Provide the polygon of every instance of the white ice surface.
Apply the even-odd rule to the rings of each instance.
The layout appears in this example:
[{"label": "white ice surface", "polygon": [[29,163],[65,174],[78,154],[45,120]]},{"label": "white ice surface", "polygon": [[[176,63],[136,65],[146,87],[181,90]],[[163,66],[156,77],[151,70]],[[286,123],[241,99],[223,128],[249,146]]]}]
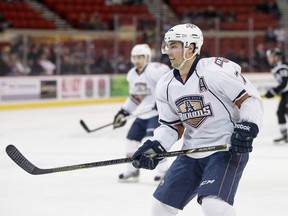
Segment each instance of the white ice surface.
[{"label": "white ice surface", "polygon": [[[5,149],[8,144],[14,144],[32,162],[39,167],[47,168],[106,160],[125,157],[123,144],[131,119],[125,127],[115,130],[110,127],[89,134],[84,131],[78,121],[83,118],[92,129],[111,122],[120,104],[111,104],[29,109],[0,111],[0,216],[115,216],[149,216],[152,197],[156,184],[152,181],[156,171],[141,170],[140,183],[119,183],[117,179],[119,174],[125,169],[125,164],[73,171],[34,176],[27,173],[18,167],[5,153]],[[278,135],[276,115],[278,99],[265,100],[265,113],[264,124],[261,132],[254,144],[254,150],[250,156],[250,160],[245,171],[237,193],[234,205],[238,216],[288,216],[288,145],[276,146],[272,144],[273,137]],[[198,216],[203,215],[200,207],[194,199],[178,216]],[[173,150],[180,148],[180,144],[176,144]]]}]

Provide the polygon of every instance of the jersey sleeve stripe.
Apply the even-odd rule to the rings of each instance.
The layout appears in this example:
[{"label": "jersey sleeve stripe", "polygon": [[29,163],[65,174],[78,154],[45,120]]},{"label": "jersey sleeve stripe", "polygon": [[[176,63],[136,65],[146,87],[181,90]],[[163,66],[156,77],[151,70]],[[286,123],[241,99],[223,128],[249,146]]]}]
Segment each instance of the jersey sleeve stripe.
[{"label": "jersey sleeve stripe", "polygon": [[181,121],[179,120],[174,121],[170,122],[168,122],[162,119],[159,119],[159,122],[166,125],[172,125],[181,123]]},{"label": "jersey sleeve stripe", "polygon": [[239,108],[240,108],[243,101],[250,97],[248,93],[244,90],[233,100],[233,103]]},{"label": "jersey sleeve stripe", "polygon": [[130,95],[130,97],[131,101],[132,101],[137,105],[139,105],[141,102],[141,100],[135,96],[134,95]]}]

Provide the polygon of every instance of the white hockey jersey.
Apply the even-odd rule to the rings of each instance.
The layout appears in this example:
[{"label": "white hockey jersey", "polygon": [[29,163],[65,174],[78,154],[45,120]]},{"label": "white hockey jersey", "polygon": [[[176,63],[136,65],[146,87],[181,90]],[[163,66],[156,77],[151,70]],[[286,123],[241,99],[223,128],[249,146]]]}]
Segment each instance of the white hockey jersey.
[{"label": "white hockey jersey", "polygon": [[271,69],[271,72],[274,77],[278,83],[279,84],[272,89],[278,94],[280,94],[288,91],[288,85],[287,81],[288,73],[288,65],[280,61],[276,64],[278,65]]},{"label": "white hockey jersey", "polygon": [[[225,144],[229,146],[235,123],[246,119],[241,119],[241,104],[245,100],[249,101],[249,109],[245,116],[250,120],[259,125],[262,121],[263,109],[261,98],[258,92],[252,85],[241,73],[241,69],[239,65],[226,59],[213,57],[211,58],[196,59],[193,64],[184,84],[180,76],[179,71],[175,69],[172,70],[161,78],[157,85],[156,94],[156,98],[161,126],[154,131],[154,140],[158,140],[168,151],[179,138],[184,128],[183,143],[183,149],[187,149],[211,146]],[[213,153],[198,153],[189,155],[191,157],[197,158],[207,156]],[[243,112],[248,108],[244,105]],[[254,108],[254,111],[249,110]]]},{"label": "white hockey jersey", "polygon": [[156,109],[155,93],[156,85],[162,75],[167,72],[171,70],[167,65],[161,63],[155,62],[150,62],[141,74],[138,74],[135,67],[129,70],[127,76],[127,80],[129,84],[129,96],[126,100],[122,107],[124,109],[131,113],[133,112],[138,113],[144,113],[138,117],[142,119],[147,119],[158,115],[158,111]]}]

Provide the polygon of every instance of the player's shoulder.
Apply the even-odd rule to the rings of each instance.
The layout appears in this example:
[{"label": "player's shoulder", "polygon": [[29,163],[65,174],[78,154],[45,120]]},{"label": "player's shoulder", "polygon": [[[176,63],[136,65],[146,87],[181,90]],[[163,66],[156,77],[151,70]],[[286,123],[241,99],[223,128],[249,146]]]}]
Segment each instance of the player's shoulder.
[{"label": "player's shoulder", "polygon": [[279,64],[273,68],[272,67],[272,72],[276,73],[277,72],[283,70],[288,70],[288,65],[285,63],[281,63]]},{"label": "player's shoulder", "polygon": [[163,87],[166,88],[166,87],[171,81],[174,77],[174,75],[173,70],[175,69],[171,69],[169,68],[170,70],[163,74],[160,78],[157,84],[160,88],[160,85],[163,89]]},{"label": "player's shoulder", "polygon": [[127,73],[127,77],[128,81],[131,77],[133,77],[134,74],[137,74],[135,65],[134,67],[133,67],[130,69],[129,70]]},{"label": "player's shoulder", "polygon": [[198,63],[196,68],[199,73],[211,74],[209,73],[216,74],[214,75],[221,73],[219,74],[232,73],[230,72],[235,73],[235,71],[241,72],[241,68],[240,65],[226,58],[222,57],[211,57],[207,58],[201,58]]},{"label": "player's shoulder", "polygon": [[236,63],[235,62],[223,57],[211,57],[207,58],[201,58],[198,63],[197,66],[200,68],[206,68],[207,70],[210,69],[224,70],[228,69],[230,67],[237,67],[241,68],[239,67],[241,66]]},{"label": "player's shoulder", "polygon": [[155,70],[159,71],[160,70],[164,71],[168,71],[170,70],[169,66],[160,62],[151,62],[147,65],[147,69],[151,70]]}]

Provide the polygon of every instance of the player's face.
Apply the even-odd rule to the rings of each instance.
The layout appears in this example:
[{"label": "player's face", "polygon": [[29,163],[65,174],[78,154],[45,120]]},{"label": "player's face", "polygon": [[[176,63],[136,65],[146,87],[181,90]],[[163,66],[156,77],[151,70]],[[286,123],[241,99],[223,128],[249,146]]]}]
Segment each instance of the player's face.
[{"label": "player's face", "polygon": [[139,70],[139,69],[143,69],[145,67],[146,61],[146,57],[144,55],[140,55],[138,56],[132,56],[132,60],[135,67]]},{"label": "player's face", "polygon": [[184,51],[183,47],[182,42],[176,41],[170,41],[166,46],[166,53],[169,57],[171,64],[172,67],[176,67],[177,68],[182,63],[183,59],[183,51]]},{"label": "player's face", "polygon": [[278,60],[278,57],[277,56],[269,55],[267,56],[267,60],[270,66],[274,66]]}]

